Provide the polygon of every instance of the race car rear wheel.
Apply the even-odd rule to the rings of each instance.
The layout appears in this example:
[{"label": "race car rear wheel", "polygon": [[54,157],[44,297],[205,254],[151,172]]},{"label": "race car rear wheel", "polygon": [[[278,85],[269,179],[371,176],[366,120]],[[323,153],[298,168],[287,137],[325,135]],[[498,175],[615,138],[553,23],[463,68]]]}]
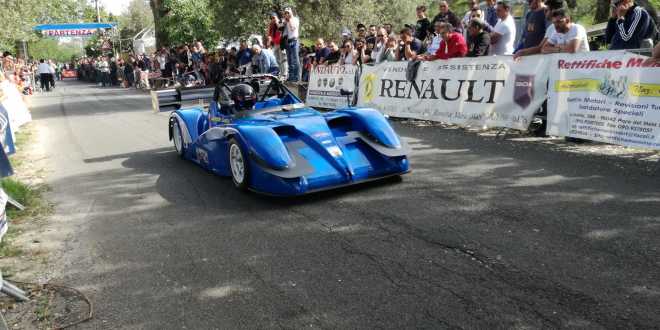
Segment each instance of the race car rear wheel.
[{"label": "race car rear wheel", "polygon": [[236,140],[232,138],[229,142],[229,158],[228,156],[231,171],[232,179],[235,186],[240,190],[247,190],[248,186],[248,180],[249,176],[248,163],[243,150]]},{"label": "race car rear wheel", "polygon": [[177,119],[174,119],[172,123],[172,138],[175,149],[177,153],[180,157],[183,157],[184,153],[183,139],[182,134],[180,127],[180,125]]}]

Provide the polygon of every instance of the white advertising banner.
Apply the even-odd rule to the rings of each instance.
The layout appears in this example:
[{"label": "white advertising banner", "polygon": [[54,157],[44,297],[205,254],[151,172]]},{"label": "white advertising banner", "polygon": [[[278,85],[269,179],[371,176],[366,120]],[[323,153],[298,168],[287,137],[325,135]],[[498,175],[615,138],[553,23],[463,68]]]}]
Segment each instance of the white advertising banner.
[{"label": "white advertising banner", "polygon": [[622,145],[656,149],[660,149],[660,64],[648,65],[646,57],[622,51],[609,51],[578,54],[555,54],[550,65],[550,84],[548,110],[548,135],[566,136]]},{"label": "white advertising banner", "polygon": [[306,102],[308,106],[335,109],[347,106],[347,96],[340,96],[340,89],[355,91],[355,74],[358,66],[350,65],[319,65],[314,67],[310,74]]},{"label": "white advertising banner", "polygon": [[407,62],[387,62],[374,66],[364,66],[361,78],[358,105],[375,108],[387,115],[398,117],[437,121],[466,126],[504,127],[523,130],[527,129],[535,113],[546,99],[548,74],[546,69],[549,59],[544,56],[536,56],[524,57],[516,61],[511,57],[492,56],[494,57],[461,58],[420,63],[415,81],[406,80]]}]

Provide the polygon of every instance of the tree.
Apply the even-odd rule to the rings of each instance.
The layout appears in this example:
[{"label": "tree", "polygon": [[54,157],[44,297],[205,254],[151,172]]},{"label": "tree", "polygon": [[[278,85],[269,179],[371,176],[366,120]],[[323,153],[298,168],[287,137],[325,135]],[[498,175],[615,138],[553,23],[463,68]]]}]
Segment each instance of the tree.
[{"label": "tree", "polygon": [[[389,22],[401,28],[404,23],[412,23],[416,22],[415,13],[415,6],[424,3],[430,5],[433,1],[389,0],[374,1],[370,0],[266,0],[260,1],[252,0],[248,1],[234,0],[218,0],[211,2],[211,8],[216,17],[216,29],[221,37],[227,39],[233,39],[246,36],[253,33],[264,34],[269,12],[280,11],[287,6],[293,7],[301,19],[301,32],[304,37],[338,37],[340,32],[345,27],[354,30],[357,23],[381,25],[385,22]],[[231,24],[227,24],[227,17],[235,18]],[[456,3],[457,7],[466,1]]]},{"label": "tree", "polygon": [[166,45],[170,46],[185,43],[189,43],[195,40],[203,40],[212,43],[218,41],[218,34],[215,28],[214,20],[216,16],[209,10],[209,4],[210,0],[149,0],[154,18],[156,32],[157,46],[160,47]]},{"label": "tree", "polygon": [[169,43],[168,37],[166,31],[162,22],[162,18],[167,15],[168,11],[163,2],[163,0],[150,0],[150,5],[152,12],[154,23],[155,31],[157,46],[159,48],[165,44]]},{"label": "tree", "polygon": [[148,27],[152,27],[154,24],[154,18],[150,6],[146,4],[144,0],[132,0],[129,4],[126,11],[118,19],[118,24],[121,38],[131,38],[144,29]]},{"label": "tree", "polygon": [[50,59],[61,62],[66,62],[76,55],[80,55],[80,49],[71,45],[61,45],[57,40],[44,38],[39,40],[28,43],[28,47],[30,51],[30,55],[35,59]]},{"label": "tree", "polygon": [[40,38],[39,34],[35,33],[33,29],[35,25],[42,24],[76,22],[84,18],[84,12],[91,7],[86,0],[65,0],[51,1],[29,0],[4,0],[0,12],[0,22],[5,23],[0,31],[0,49],[12,51],[17,41],[35,41]]}]

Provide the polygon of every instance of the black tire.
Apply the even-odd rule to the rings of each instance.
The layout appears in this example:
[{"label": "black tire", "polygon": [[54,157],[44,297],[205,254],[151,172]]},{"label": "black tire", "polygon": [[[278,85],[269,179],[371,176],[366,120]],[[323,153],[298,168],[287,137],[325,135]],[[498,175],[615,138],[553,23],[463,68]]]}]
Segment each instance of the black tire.
[{"label": "black tire", "polygon": [[172,122],[171,123],[172,139],[174,146],[175,150],[179,156],[179,157],[184,158],[185,148],[183,140],[182,131],[179,122],[177,118],[173,118]]},{"label": "black tire", "polygon": [[249,162],[243,149],[236,139],[230,138],[228,145],[228,159],[232,180],[236,188],[242,191],[248,190],[249,186]]}]

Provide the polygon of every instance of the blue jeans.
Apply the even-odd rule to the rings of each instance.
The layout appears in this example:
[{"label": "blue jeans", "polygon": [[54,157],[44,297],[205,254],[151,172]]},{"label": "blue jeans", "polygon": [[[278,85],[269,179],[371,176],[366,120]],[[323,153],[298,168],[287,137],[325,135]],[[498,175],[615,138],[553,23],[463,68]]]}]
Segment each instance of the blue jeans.
[{"label": "blue jeans", "polygon": [[300,65],[299,60],[299,43],[298,39],[288,40],[286,52],[288,65],[288,81],[299,81],[299,69]]}]

